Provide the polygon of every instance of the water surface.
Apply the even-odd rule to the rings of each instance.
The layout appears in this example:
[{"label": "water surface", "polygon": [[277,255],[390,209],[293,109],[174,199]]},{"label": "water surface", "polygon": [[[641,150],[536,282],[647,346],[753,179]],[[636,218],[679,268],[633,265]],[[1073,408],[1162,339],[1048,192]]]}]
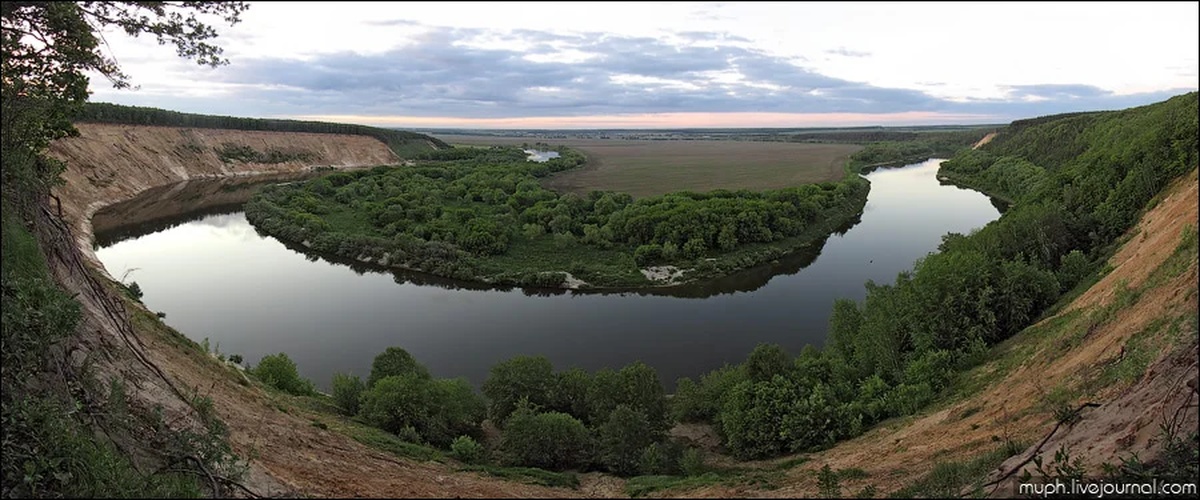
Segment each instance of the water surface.
[{"label": "water surface", "polygon": [[[260,235],[247,222],[238,205],[223,199],[224,209],[188,206],[174,216],[145,217],[136,212],[165,209],[140,198],[96,217],[111,222],[97,225],[98,256],[112,276],[139,282],[148,308],[166,313],[166,322],[196,341],[207,338],[224,353],[241,353],[251,364],[267,354],[285,352],[298,363],[302,375],[327,388],[333,372],[367,375],[372,358],[390,345],[406,348],[438,377],[464,377],[478,386],[494,363],[521,354],[544,354],[560,369],[576,365],[588,370],[616,368],[639,359],[655,367],[669,390],[677,377],[694,376],[728,363],[740,362],[759,342],[779,343],[795,355],[807,344],[823,345],[832,304],[836,298],[863,299],[865,281],[888,282],[936,247],[945,232],[970,232],[1000,215],[988,197],[977,192],[939,184],[935,177],[939,159],[899,168],[878,170],[866,176],[873,183],[861,221],[821,243],[775,263],[702,284],[615,294],[585,294],[562,291],[498,289],[416,273],[394,273],[299,252],[270,237]],[[208,199],[177,187],[151,194],[154,200]],[[114,219],[141,221],[121,227]],[[232,193],[238,189],[222,186],[217,192]],[[201,184],[201,192],[215,191]]]}]

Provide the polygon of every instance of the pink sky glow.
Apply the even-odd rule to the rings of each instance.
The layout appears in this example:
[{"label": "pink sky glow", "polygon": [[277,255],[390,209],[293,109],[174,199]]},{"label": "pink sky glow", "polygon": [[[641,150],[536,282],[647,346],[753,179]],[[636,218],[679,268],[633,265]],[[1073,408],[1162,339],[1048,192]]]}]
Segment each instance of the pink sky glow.
[{"label": "pink sky glow", "polygon": [[388,127],[509,129],[595,129],[618,128],[764,128],[839,127],[884,125],[893,126],[980,123],[1003,121],[989,115],[911,111],[907,112],[879,114],[855,113],[783,113],[749,112],[703,113],[697,112],[599,115],[560,117],[471,118],[451,117],[385,116],[353,115],[306,115],[285,117],[296,119],[365,124]]}]

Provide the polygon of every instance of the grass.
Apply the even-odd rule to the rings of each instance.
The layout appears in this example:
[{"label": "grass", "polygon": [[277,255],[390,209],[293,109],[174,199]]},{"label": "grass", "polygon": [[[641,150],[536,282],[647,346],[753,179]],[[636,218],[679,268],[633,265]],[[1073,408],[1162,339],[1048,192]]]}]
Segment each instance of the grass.
[{"label": "grass", "polygon": [[626,493],[633,497],[641,497],[653,492],[680,489],[690,489],[719,484],[723,484],[726,478],[717,473],[711,472],[702,475],[690,477],[674,476],[639,476],[630,478],[626,484]]},{"label": "grass", "polygon": [[689,490],[712,485],[743,486],[751,486],[759,489],[770,490],[780,487],[785,476],[785,469],[777,468],[769,470],[733,468],[721,468],[696,476],[673,476],[655,475],[637,476],[629,479],[626,484],[626,493],[633,497],[644,496],[652,492],[672,490]]},{"label": "grass", "polygon": [[[862,148],[856,145],[704,140],[669,141],[619,139],[535,139],[581,150],[588,156],[588,163],[584,168],[557,174],[544,181],[546,187],[559,191],[586,193],[593,190],[611,190],[628,193],[637,198],[686,190],[704,192],[720,188],[734,190],[741,189],[758,190],[773,189],[811,183],[841,180],[842,167],[853,153]],[[448,136],[443,138],[449,142],[473,145],[490,144],[518,145],[536,140],[522,137]]]},{"label": "grass", "polygon": [[[84,365],[83,369],[46,373],[48,352],[59,339],[75,334],[80,305],[55,285],[36,239],[18,221],[14,210],[4,203],[2,224],[3,294],[3,364],[2,417],[4,433],[2,488],[5,497],[198,497],[203,493],[192,472],[180,468],[143,472],[116,443],[155,442],[155,451],[165,454],[204,456],[207,469],[237,477],[226,460],[231,457],[221,424],[211,412],[201,411],[199,416],[209,432],[171,431],[157,413],[131,413],[123,383],[111,380],[107,387]],[[192,402],[197,409],[211,409],[211,401]],[[143,468],[155,456],[140,456]],[[94,432],[94,426],[104,429],[103,439]]]},{"label": "grass", "polygon": [[983,483],[989,472],[995,469],[1008,458],[1018,453],[1025,447],[1021,444],[1010,443],[963,461],[948,461],[936,463],[932,471],[909,485],[891,494],[891,498],[958,498],[963,488],[972,487],[977,490]]},{"label": "grass", "polygon": [[580,485],[577,474],[566,472],[553,472],[537,468],[523,467],[506,467],[487,465],[467,465],[458,470],[476,472],[504,479],[529,484],[541,485],[551,487],[558,487],[575,489]]}]

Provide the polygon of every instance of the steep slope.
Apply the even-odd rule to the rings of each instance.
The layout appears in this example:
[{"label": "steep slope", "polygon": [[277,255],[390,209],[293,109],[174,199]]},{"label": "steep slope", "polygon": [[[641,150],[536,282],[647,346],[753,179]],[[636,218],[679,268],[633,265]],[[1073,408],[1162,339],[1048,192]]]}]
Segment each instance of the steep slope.
[{"label": "steep slope", "polygon": [[[202,352],[196,345],[162,323],[140,304],[123,295],[95,257],[92,248],[91,216],[101,207],[134,197],[149,189],[191,179],[310,171],[313,166],[353,167],[395,162],[398,158],[380,141],[366,136],[288,132],[273,132],[102,124],[78,124],[81,135],[53,143],[50,154],[68,163],[63,184],[54,191],[57,201],[37,214],[40,240],[55,279],[82,304],[84,312],[78,335],[66,346],[67,358],[78,368],[86,365],[98,380],[123,380],[131,412],[150,415],[161,410],[164,420],[179,428],[201,430],[196,408],[197,398],[209,398],[217,416],[228,426],[231,444],[240,457],[252,459],[245,484],[259,495],[374,496],[483,496],[558,497],[572,492],[490,479],[471,473],[457,473],[444,465],[400,459],[372,449],[338,433],[316,427],[265,392],[247,385],[238,373]],[[230,144],[299,154],[302,158],[271,163],[223,161],[218,151]],[[146,444],[130,442],[125,445],[130,450]]]},{"label": "steep slope", "polygon": [[[995,348],[991,361],[968,372],[950,399],[915,416],[886,422],[866,434],[809,456],[803,465],[788,471],[777,489],[763,490],[750,487],[712,487],[689,491],[666,491],[663,495],[715,497],[736,496],[790,497],[819,495],[816,472],[827,464],[834,470],[862,469],[855,479],[842,481],[843,492],[852,494],[872,485],[879,494],[893,493],[914,484],[941,464],[960,464],[1003,449],[1006,443],[1020,443],[1020,451],[996,467],[988,479],[1010,478],[1000,486],[1011,488],[1020,471],[1032,468],[1027,459],[1040,452],[1048,462],[1061,445],[1090,472],[1099,473],[1101,463],[1117,464],[1136,453],[1143,462],[1151,461],[1162,447],[1159,423],[1168,422],[1183,430],[1198,428],[1196,401],[1197,347],[1197,174],[1195,170],[1175,183],[1124,237],[1126,243],[1107,261],[1113,269],[1059,311]],[[1096,404],[1079,411],[1077,420],[1041,442],[1061,419],[1063,408],[1074,409],[1085,403]],[[1001,496],[1012,495],[1012,490],[990,487],[984,491]],[[763,465],[768,468],[784,461],[778,460]]]}]

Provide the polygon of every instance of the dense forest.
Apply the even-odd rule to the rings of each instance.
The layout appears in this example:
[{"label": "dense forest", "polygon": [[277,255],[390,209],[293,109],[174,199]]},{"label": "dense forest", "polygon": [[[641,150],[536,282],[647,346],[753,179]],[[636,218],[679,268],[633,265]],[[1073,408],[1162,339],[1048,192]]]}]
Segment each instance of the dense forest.
[{"label": "dense forest", "polygon": [[401,158],[408,158],[424,153],[431,145],[435,148],[450,148],[444,141],[426,135],[412,132],[350,124],[280,119],[249,118],[185,113],[155,108],[118,105],[109,103],[88,102],[75,114],[74,121],[82,123],[105,123],[242,130],[285,132],[300,132],[361,135],[375,138],[384,143]]},{"label": "dense forest", "polygon": [[639,270],[650,266],[671,265],[690,270],[685,278],[712,276],[775,259],[791,249],[826,235],[861,211],[869,184],[851,173],[842,181],[760,192],[718,190],[706,193],[681,192],[636,200],[624,193],[594,191],[586,196],[556,193],[540,186],[538,178],[583,164],[584,156],[573,150],[558,147],[559,157],[542,163],[529,161],[521,149],[509,147],[445,149],[424,155],[413,167],[378,167],[369,171],[337,173],[303,183],[264,188],[246,207],[247,218],[261,231],[326,253],[462,279],[509,285],[560,287],[569,280],[566,273],[593,286],[644,286],[652,283]]},{"label": "dense forest", "polygon": [[860,434],[871,425],[886,418],[915,412],[952,384],[958,372],[981,361],[989,347],[1028,326],[1064,292],[1095,271],[1107,248],[1134,223],[1146,204],[1173,179],[1197,167],[1197,93],[1189,93],[1158,104],[1114,112],[1075,114],[1015,122],[980,150],[965,152],[942,164],[942,176],[1016,201],[1000,219],[969,235],[947,234],[939,248],[889,284],[867,283],[868,295],[861,304],[846,299],[835,302],[826,348],[808,348],[794,359],[775,346],[760,346],[743,365],[725,367],[694,380],[680,379],[672,407],[676,419],[716,423],[730,451],[746,459],[828,447],[838,440]]}]

